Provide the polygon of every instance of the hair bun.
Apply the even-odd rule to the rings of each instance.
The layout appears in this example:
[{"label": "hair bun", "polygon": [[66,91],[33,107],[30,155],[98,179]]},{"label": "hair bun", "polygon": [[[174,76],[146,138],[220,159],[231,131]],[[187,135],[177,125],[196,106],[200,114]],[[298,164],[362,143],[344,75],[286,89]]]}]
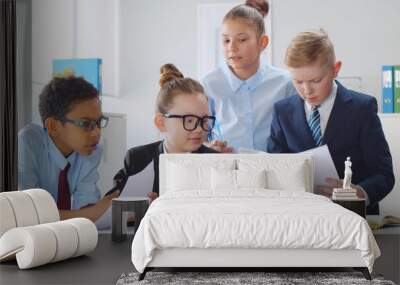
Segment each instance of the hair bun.
[{"label": "hair bun", "polygon": [[265,0],[246,0],[245,5],[249,6],[257,10],[262,16],[263,17],[267,16],[267,15],[269,11],[269,5],[267,1]]},{"label": "hair bun", "polygon": [[184,78],[183,74],[177,69],[175,65],[171,64],[164,64],[160,69],[160,76],[159,83],[160,87],[161,87],[168,82],[177,78]]}]

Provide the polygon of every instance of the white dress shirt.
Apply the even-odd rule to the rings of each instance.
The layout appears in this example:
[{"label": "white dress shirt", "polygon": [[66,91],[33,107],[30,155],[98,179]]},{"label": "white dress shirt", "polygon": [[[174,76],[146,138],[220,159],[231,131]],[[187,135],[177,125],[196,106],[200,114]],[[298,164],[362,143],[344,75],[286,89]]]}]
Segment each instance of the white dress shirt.
[{"label": "white dress shirt", "polygon": [[[320,116],[320,121],[321,135],[323,136],[330,116],[335,100],[337,92],[337,86],[335,82],[333,82],[332,90],[331,91],[328,97],[323,101],[318,109]],[[308,103],[309,102],[303,101],[305,102],[304,104],[305,112],[307,120],[311,115],[313,106]]]}]

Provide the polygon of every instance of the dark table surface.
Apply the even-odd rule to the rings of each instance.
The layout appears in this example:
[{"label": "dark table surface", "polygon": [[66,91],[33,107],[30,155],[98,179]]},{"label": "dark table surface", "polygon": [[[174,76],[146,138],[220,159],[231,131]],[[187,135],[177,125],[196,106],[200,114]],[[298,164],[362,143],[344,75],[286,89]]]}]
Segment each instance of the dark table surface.
[{"label": "dark table surface", "polygon": [[[54,263],[48,264],[28,270],[19,270],[16,261],[4,263],[0,263],[0,285],[17,284],[115,284],[121,275],[123,273],[135,271],[131,259],[131,245],[133,237],[132,232],[124,242],[111,242],[111,234],[99,234],[98,244],[95,250],[87,255]],[[398,237],[400,233],[400,227],[391,227],[373,231],[383,255],[375,263],[374,272],[384,274],[385,278],[391,280],[398,282],[397,277],[391,276],[399,273],[384,272],[389,268],[383,257],[390,253],[394,249],[390,248],[388,253],[381,239],[390,236]],[[397,255],[399,251],[397,250],[394,254],[399,258]],[[398,265],[390,263],[392,267]],[[388,256],[389,260],[392,257]]]},{"label": "dark table surface", "polygon": [[20,270],[17,265],[16,261],[0,263],[0,285],[13,284],[115,284],[122,273],[135,271],[130,257],[131,253],[131,245],[133,236],[129,235],[126,241],[120,242],[111,242],[111,234],[99,234],[99,239],[96,249],[92,252],[86,255],[54,263],[47,264],[42,266],[31,269]]}]

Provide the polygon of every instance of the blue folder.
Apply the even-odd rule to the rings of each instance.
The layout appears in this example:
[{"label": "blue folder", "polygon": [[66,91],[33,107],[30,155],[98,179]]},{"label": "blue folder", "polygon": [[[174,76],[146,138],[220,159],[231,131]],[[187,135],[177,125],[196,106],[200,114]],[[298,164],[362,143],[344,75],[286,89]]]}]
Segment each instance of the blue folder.
[{"label": "blue folder", "polygon": [[80,76],[90,83],[101,93],[102,87],[101,68],[102,60],[99,58],[92,58],[78,59],[53,59],[53,76],[58,77],[70,76],[73,75],[78,77]]}]

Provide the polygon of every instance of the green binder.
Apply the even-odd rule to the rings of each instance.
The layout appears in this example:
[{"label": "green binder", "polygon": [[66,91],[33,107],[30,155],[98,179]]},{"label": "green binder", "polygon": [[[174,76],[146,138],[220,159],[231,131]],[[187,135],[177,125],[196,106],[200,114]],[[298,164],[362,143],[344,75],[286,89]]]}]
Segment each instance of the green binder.
[{"label": "green binder", "polygon": [[400,113],[400,65],[396,65],[398,66],[394,66],[394,78],[395,82],[394,87],[394,112],[396,113]]}]

